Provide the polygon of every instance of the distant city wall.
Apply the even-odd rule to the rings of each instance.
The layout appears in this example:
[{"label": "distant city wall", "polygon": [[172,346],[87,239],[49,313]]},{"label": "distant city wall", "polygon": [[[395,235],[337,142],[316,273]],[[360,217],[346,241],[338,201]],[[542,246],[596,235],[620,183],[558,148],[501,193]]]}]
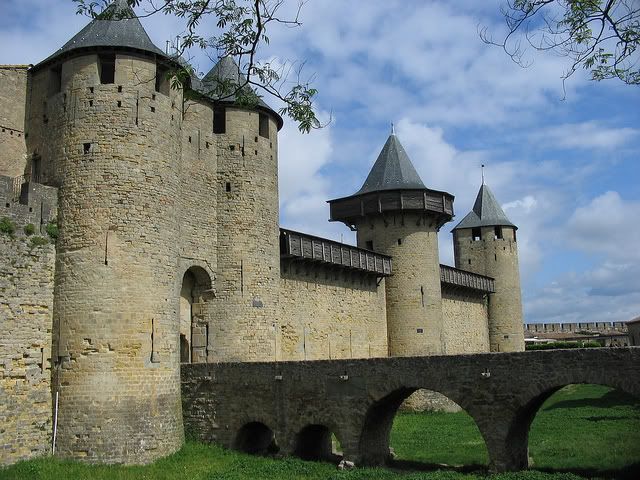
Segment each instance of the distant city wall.
[{"label": "distant city wall", "polygon": [[622,333],[627,332],[627,327],[626,322],[579,322],[577,323],[532,323],[524,324],[524,331],[527,333],[556,333],[560,332],[575,333],[582,331],[595,332],[620,332]]}]

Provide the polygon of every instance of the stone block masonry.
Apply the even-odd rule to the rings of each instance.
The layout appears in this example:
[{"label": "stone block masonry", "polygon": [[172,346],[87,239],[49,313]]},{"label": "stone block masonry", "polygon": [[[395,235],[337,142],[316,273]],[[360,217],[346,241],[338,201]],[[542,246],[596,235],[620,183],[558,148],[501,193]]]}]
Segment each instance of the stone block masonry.
[{"label": "stone block masonry", "polygon": [[337,268],[332,265],[306,263],[283,259],[281,268],[279,324],[275,325],[277,332],[277,357],[273,360],[298,360],[384,357],[388,356],[387,331],[384,280],[379,283],[374,275]]},{"label": "stone block masonry", "polygon": [[26,236],[18,234],[13,238],[0,232],[0,329],[3,339],[0,343],[0,464],[6,464],[43,455],[49,451],[51,444],[52,420],[51,397],[51,343],[55,247],[51,244],[32,246]]},{"label": "stone block masonry", "polygon": [[[359,465],[382,465],[389,459],[389,436],[395,414],[403,401],[419,388],[440,392],[459,405],[473,418],[486,444],[489,456],[489,468],[497,471],[526,469],[528,465],[528,434],[530,425],[544,400],[565,385],[577,383],[590,383],[610,386],[640,398],[640,348],[610,348],[416,357],[294,362],[200,364],[182,366],[182,393],[185,428],[201,440],[249,450],[259,446],[259,435],[247,436],[242,434],[258,423],[270,432],[282,454],[298,454],[308,445],[321,446],[327,430],[335,434],[341,445],[345,458]],[[302,436],[303,431],[309,432],[311,426],[316,435]]]},{"label": "stone block masonry", "polygon": [[25,129],[25,110],[27,91],[28,65],[1,65],[0,71],[0,175],[15,177],[25,173],[26,160]]}]

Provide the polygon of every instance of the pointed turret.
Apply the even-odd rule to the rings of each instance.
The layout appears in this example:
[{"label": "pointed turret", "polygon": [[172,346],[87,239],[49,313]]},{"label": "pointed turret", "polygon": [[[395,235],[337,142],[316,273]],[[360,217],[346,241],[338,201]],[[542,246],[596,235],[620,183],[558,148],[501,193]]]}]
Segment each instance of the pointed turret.
[{"label": "pointed turret", "polygon": [[393,130],[361,188],[352,196],[329,201],[332,221],[341,221],[357,231],[357,246],[392,256],[393,274],[385,279],[389,355],[394,356],[416,356],[445,353],[443,344],[442,305],[437,233],[441,226],[453,217],[453,196],[448,193],[427,189]]},{"label": "pointed turret", "polygon": [[[57,241],[55,291],[64,301],[55,303],[53,313],[52,384],[60,399],[57,419],[56,456],[108,463],[149,463],[180,448],[184,438],[180,407],[179,346],[180,324],[175,317],[179,305],[175,293],[176,260],[182,254],[180,229],[181,197],[183,96],[181,88],[171,88],[168,73],[173,62],[152,43],[126,0],[119,0],[111,4],[59,50],[31,70],[26,126],[30,134],[26,139],[29,155],[38,158],[41,182],[58,187],[62,223]],[[144,302],[131,302],[130,298],[144,298]],[[131,199],[124,209],[121,198]],[[153,255],[147,250],[152,243]]]},{"label": "pointed turret", "polygon": [[517,227],[510,221],[487,185],[483,183],[479,190],[473,208],[453,230],[455,264],[457,268],[495,278],[495,292],[488,295],[488,323],[490,347],[491,351],[522,351],[524,347],[522,309],[516,236]]},{"label": "pointed turret", "polygon": [[503,210],[500,206],[490,188],[486,184],[482,184],[478,193],[472,211],[464,217],[462,221],[458,223],[454,229],[471,228],[475,228],[489,226],[506,226],[518,229],[507,217]]},{"label": "pointed turret", "polygon": [[426,189],[426,188],[396,135],[392,132],[379,155],[362,187],[355,195],[359,195],[375,191],[405,189]]},{"label": "pointed turret", "polygon": [[361,188],[351,196],[327,201],[330,205],[330,221],[341,221],[353,229],[355,224],[362,218],[370,215],[387,214],[398,212],[419,212],[428,213],[438,228],[453,218],[453,195],[445,192],[427,189],[395,133],[392,131]]},{"label": "pointed turret", "polygon": [[153,43],[127,0],[116,0],[58,50],[34,67],[36,70],[61,58],[70,56],[106,47],[116,49],[126,49],[156,56],[169,60],[168,56]]},{"label": "pointed turret", "polygon": [[[220,93],[220,87],[235,86],[243,85],[247,81],[239,66],[231,56],[221,58],[203,78],[198,86],[197,91],[206,97],[218,103],[229,104],[235,104],[237,95],[227,95]],[[282,128],[283,124],[283,120],[281,116],[265,102],[260,98],[258,98],[256,109],[267,112],[276,119],[278,130]],[[245,90],[250,89],[249,84],[244,87]]]}]

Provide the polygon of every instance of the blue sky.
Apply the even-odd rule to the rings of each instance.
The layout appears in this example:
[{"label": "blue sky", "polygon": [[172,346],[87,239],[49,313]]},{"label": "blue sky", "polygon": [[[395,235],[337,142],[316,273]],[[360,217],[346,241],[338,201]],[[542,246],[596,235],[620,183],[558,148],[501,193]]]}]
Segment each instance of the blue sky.
[{"label": "blue sky", "polygon": [[[355,235],[342,225],[328,223],[327,199],[348,195],[359,189],[389,133],[391,121],[427,187],[454,193],[456,218],[440,232],[440,261],[452,264],[451,229],[470,209],[480,184],[480,165],[485,163],[487,181],[513,223],[517,223],[525,316],[527,322],[582,321],[625,321],[640,314],[640,89],[612,81],[593,83],[580,70],[567,83],[563,94],[561,76],[568,66],[567,58],[529,53],[532,65],[525,70],[516,65],[498,48],[485,45],[478,37],[478,26],[485,26],[497,35],[504,29],[497,0],[456,0],[444,1],[378,0],[350,2],[339,0],[309,0],[302,10],[302,28],[275,28],[269,32],[271,44],[260,52],[260,58],[281,62],[305,60],[303,74],[314,77],[314,86],[320,91],[317,104],[324,118],[332,117],[329,127],[302,136],[288,120],[280,135],[280,192],[282,226],[353,243]],[[0,0],[0,63],[38,63],[64,43],[89,20],[76,14],[72,0]],[[183,30],[179,21],[171,17],[157,16],[142,20],[153,41],[161,48]],[[199,51],[192,51],[192,61],[199,71],[206,72],[214,62]],[[283,16],[298,5],[294,1],[284,6]],[[264,98],[276,108],[278,102]]]}]

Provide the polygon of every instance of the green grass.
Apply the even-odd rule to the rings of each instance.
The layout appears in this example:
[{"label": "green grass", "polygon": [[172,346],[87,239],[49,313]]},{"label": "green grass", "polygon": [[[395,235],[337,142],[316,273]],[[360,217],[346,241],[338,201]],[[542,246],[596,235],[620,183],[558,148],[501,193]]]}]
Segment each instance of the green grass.
[{"label": "green grass", "polygon": [[[543,404],[531,425],[529,441],[529,453],[535,469],[562,471],[572,471],[587,475],[613,476],[615,471],[634,470],[620,474],[627,478],[640,479],[640,402],[621,392],[600,385],[570,385],[558,391]],[[391,445],[399,459],[433,464],[462,465],[485,465],[488,460],[485,444],[477,427],[471,417],[464,412],[454,413],[426,412],[422,413],[407,413],[396,416],[391,434]]]},{"label": "green grass", "polygon": [[[532,426],[530,438],[530,450],[536,469],[554,469],[554,473],[536,470],[488,476],[481,470],[466,473],[450,470],[437,470],[414,472],[359,468],[353,471],[339,472],[329,463],[305,462],[294,458],[278,459],[255,457],[226,450],[220,447],[189,442],[177,453],[146,467],[94,466],[45,458],[24,462],[0,470],[0,479],[25,480],[89,479],[94,480],[112,479],[133,480],[147,479],[222,480],[427,480],[576,480],[595,475],[611,478],[640,479],[640,470],[621,472],[624,467],[640,461],[640,404],[603,386],[569,386],[553,396],[543,405]],[[392,431],[391,442],[399,458],[433,464],[466,465],[487,463],[486,449],[475,424],[465,413],[398,414]]]}]

